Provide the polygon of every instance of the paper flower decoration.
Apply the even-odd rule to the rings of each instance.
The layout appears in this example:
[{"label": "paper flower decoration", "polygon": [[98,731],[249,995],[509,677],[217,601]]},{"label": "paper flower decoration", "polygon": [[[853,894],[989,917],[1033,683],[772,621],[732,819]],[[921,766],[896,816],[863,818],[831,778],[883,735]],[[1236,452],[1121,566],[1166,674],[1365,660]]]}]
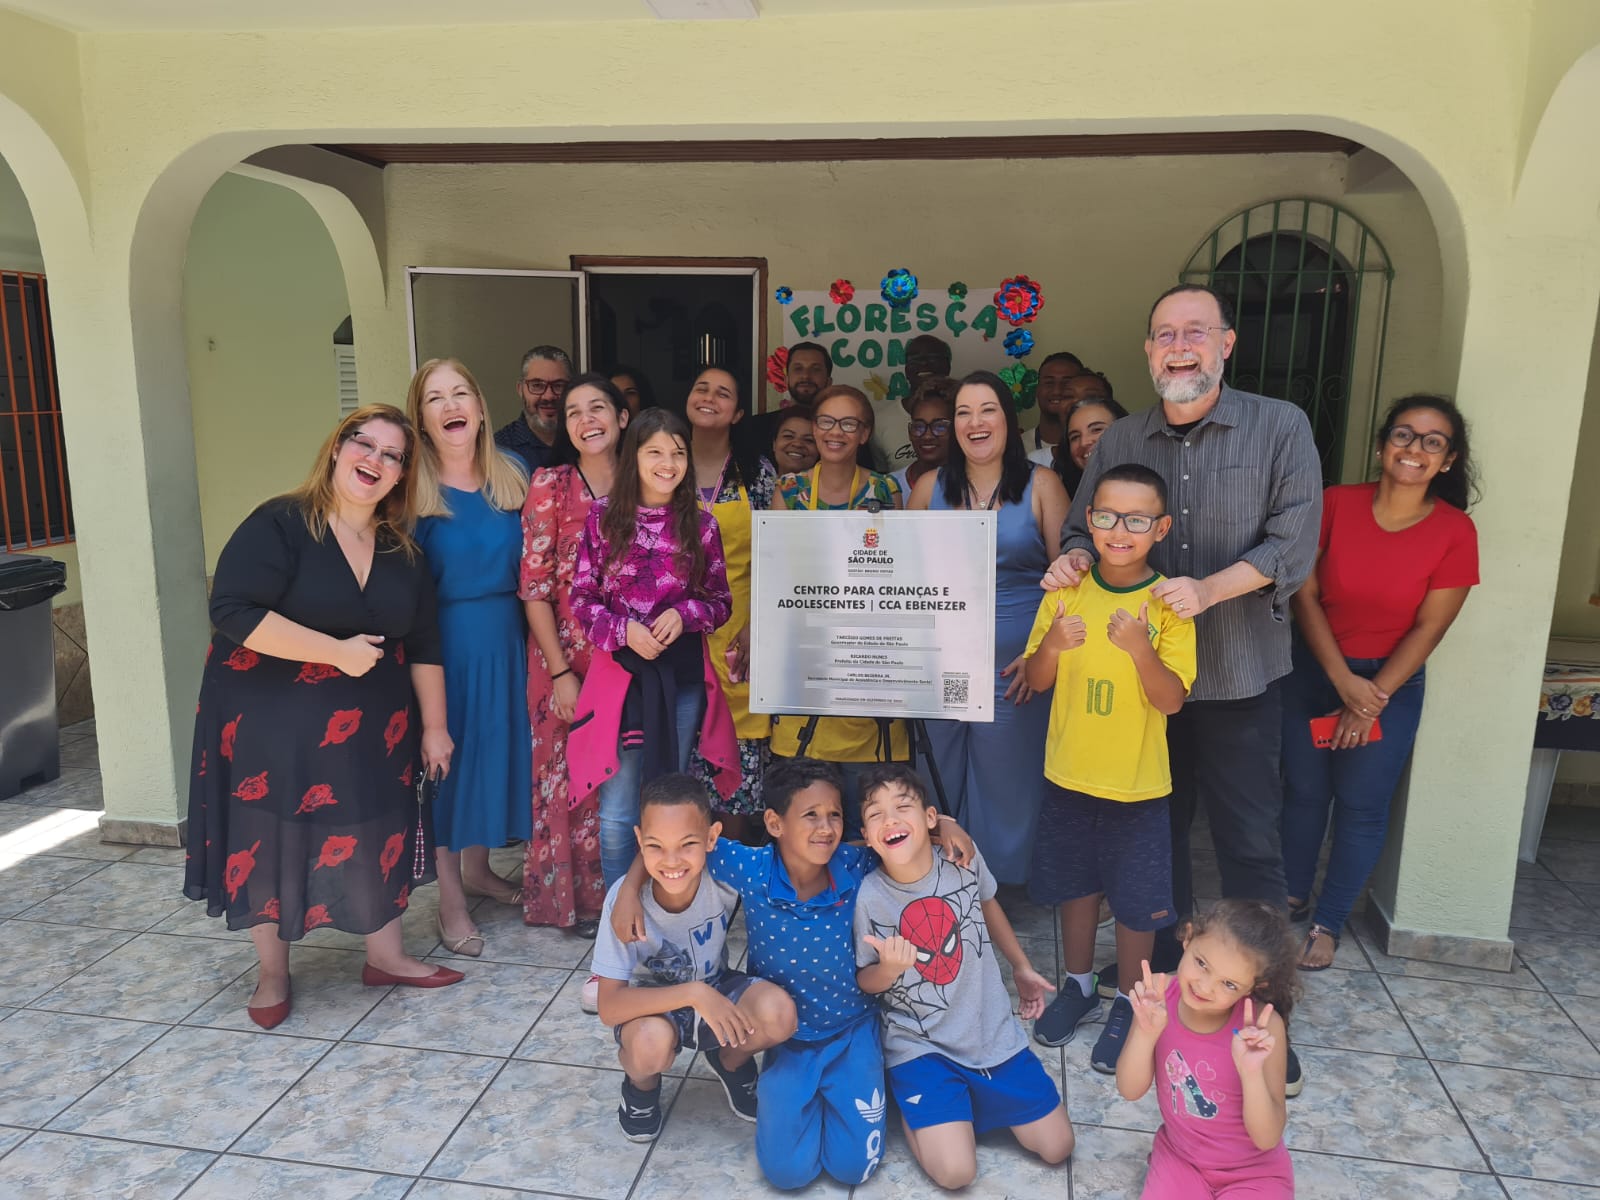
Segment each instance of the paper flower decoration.
[{"label": "paper flower decoration", "polygon": [[782,305],[787,305],[793,300],[793,292],[791,288],[786,286],[781,286],[776,289],[775,295],[776,301]]},{"label": "paper flower decoration", "polygon": [[918,294],[919,288],[917,277],[904,267],[892,268],[881,281],[881,296],[892,308],[905,309]]},{"label": "paper flower decoration", "polygon": [[1042,291],[1039,284],[1024,275],[1019,275],[1005,280],[994,295],[993,301],[997,314],[1011,325],[1030,323],[1036,316],[1043,303]]},{"label": "paper flower decoration", "polygon": [[849,304],[855,295],[855,288],[848,279],[837,279],[830,285],[829,294],[831,301],[837,305]]},{"label": "paper flower decoration", "polygon": [[1030,409],[1035,405],[1037,384],[1039,376],[1037,371],[1019,362],[1001,370],[998,374],[1011,390],[1018,410]]},{"label": "paper flower decoration", "polygon": [[780,394],[787,391],[786,371],[789,349],[785,346],[780,346],[766,359],[766,379]]},{"label": "paper flower decoration", "polygon": [[965,298],[968,292],[968,286],[963,282],[957,281],[950,284],[947,290],[950,296],[959,299]]},{"label": "paper flower decoration", "polygon": [[1020,329],[1014,329],[1006,334],[1003,343],[1006,354],[1012,358],[1021,359],[1026,357],[1034,349],[1034,338],[1030,331]]}]

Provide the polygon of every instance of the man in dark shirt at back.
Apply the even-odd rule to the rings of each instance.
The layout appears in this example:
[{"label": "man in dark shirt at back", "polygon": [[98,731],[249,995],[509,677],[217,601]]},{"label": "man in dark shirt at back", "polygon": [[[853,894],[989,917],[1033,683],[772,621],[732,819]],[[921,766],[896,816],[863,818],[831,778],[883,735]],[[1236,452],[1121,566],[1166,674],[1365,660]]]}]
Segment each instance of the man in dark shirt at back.
[{"label": "man in dark shirt at back", "polygon": [[496,445],[522,458],[530,473],[553,462],[553,447],[564,416],[564,396],[572,374],[570,356],[561,348],[551,345],[539,345],[528,351],[523,357],[518,387],[523,413],[495,433]]}]

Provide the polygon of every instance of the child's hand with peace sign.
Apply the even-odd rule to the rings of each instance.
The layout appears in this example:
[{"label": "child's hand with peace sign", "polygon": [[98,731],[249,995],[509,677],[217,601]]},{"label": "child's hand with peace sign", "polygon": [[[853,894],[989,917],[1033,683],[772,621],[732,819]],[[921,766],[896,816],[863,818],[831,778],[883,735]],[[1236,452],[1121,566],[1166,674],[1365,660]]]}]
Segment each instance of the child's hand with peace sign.
[{"label": "child's hand with peace sign", "polygon": [[1260,1076],[1276,1045],[1276,1040],[1269,1027],[1273,1006],[1267,1002],[1256,1015],[1254,1011],[1254,1001],[1248,997],[1244,1001],[1244,1026],[1236,1030],[1232,1043],[1232,1058],[1241,1076]]},{"label": "child's hand with peace sign", "polygon": [[1164,1030],[1168,1022],[1166,996],[1169,980],[1165,973],[1152,974],[1148,960],[1141,960],[1143,978],[1134,983],[1131,996],[1135,1028],[1153,1038]]}]

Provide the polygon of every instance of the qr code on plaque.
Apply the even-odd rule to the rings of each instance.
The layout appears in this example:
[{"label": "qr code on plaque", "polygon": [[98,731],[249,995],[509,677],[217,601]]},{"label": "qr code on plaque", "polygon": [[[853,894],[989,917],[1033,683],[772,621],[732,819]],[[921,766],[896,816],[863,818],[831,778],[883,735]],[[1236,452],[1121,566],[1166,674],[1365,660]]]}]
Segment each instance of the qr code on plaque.
[{"label": "qr code on plaque", "polygon": [[969,677],[965,674],[944,674],[943,679],[943,703],[948,706],[963,706],[969,704]]}]

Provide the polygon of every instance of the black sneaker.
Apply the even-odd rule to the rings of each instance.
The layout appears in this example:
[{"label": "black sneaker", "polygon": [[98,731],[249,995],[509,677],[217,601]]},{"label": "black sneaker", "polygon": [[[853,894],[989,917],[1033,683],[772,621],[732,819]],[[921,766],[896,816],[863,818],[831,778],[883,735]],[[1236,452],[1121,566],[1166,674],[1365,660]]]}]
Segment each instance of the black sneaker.
[{"label": "black sneaker", "polygon": [[714,1049],[705,1054],[705,1061],[722,1084],[731,1112],[742,1120],[754,1123],[757,1119],[757,1090],[758,1070],[753,1057],[738,1069],[730,1070],[722,1064],[719,1050]]},{"label": "black sneaker", "polygon": [[1053,1047],[1064,1045],[1072,1041],[1080,1023],[1098,1018],[1101,1006],[1099,997],[1093,994],[1085,995],[1075,980],[1069,978],[1064,981],[1057,996],[1036,1020],[1034,1026],[1034,1039],[1042,1044]]},{"label": "black sneaker", "polygon": [[1305,1082],[1304,1073],[1299,1059],[1291,1045],[1287,1050],[1286,1077],[1286,1085],[1285,1090],[1286,1098],[1294,1098],[1302,1093]]},{"label": "black sneaker", "polygon": [[1115,1075],[1118,1061],[1131,1026],[1133,1014],[1129,999],[1119,994],[1112,1003],[1103,1031],[1092,1050],[1090,1062],[1093,1069],[1102,1074]]},{"label": "black sneaker", "polygon": [[622,1085],[622,1101],[618,1109],[619,1123],[626,1138],[634,1142],[652,1142],[660,1135],[664,1119],[660,1085],[649,1091],[638,1090],[625,1076]]},{"label": "black sneaker", "polygon": [[1102,998],[1114,1000],[1119,993],[1118,980],[1118,965],[1114,962],[1096,971],[1097,994]]}]

